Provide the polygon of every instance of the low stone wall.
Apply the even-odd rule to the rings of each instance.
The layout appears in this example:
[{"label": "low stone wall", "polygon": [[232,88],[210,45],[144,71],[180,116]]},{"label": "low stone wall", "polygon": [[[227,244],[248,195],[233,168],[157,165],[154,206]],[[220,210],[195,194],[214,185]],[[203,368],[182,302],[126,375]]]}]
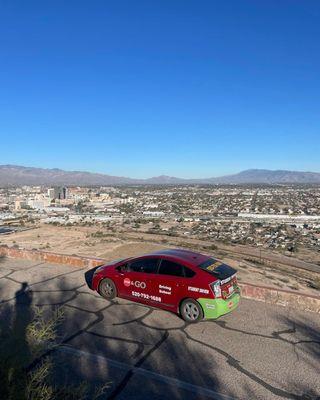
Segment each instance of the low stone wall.
[{"label": "low stone wall", "polygon": [[241,293],[242,297],[249,299],[253,299],[257,301],[262,301],[267,303],[290,307],[301,310],[315,312],[320,313],[320,296],[315,296],[307,294],[291,291],[269,287],[256,285],[248,283],[241,282],[239,285],[241,289]]},{"label": "low stone wall", "polygon": [[91,268],[102,264],[106,261],[104,259],[85,257],[73,255],[67,255],[51,252],[32,250],[19,249],[14,247],[0,246],[0,255],[5,256],[11,258],[20,258],[30,260],[69,265],[80,267],[86,267]]},{"label": "low stone wall", "polygon": [[[241,295],[245,298],[293,308],[308,311],[320,313],[320,296],[314,296],[307,294],[264,286],[256,285],[250,283],[242,282],[239,285],[241,289]],[[28,250],[5,246],[0,246],[0,255],[12,258],[20,258],[30,260],[69,265],[85,268],[92,268],[105,262],[105,259],[84,257],[73,255],[67,255],[51,252],[32,250]]]}]

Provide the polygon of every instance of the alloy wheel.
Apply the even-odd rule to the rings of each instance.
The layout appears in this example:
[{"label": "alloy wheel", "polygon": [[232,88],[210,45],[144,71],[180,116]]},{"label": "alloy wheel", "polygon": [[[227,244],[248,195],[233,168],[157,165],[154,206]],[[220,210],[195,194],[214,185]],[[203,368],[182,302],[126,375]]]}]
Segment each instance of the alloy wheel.
[{"label": "alloy wheel", "polygon": [[185,314],[189,320],[193,321],[197,319],[199,316],[199,310],[197,306],[192,302],[186,302],[184,306],[184,310]]}]

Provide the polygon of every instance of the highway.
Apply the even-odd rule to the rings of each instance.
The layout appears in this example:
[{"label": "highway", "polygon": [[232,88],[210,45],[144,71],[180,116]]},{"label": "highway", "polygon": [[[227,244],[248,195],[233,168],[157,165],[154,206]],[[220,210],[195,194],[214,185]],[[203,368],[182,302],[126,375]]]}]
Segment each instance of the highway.
[{"label": "highway", "polygon": [[[91,271],[69,266],[40,263],[26,260],[2,259],[0,263],[0,316],[9,310],[12,315],[17,314],[18,309],[36,306],[44,307],[49,314],[54,307],[61,306],[65,317],[59,329],[61,345],[53,352],[54,359],[63,363],[59,369],[60,374],[87,380],[93,384],[111,383],[103,398],[108,399],[220,399],[224,400],[239,399],[320,399],[320,315],[243,299],[236,311],[215,321],[204,321],[196,324],[188,325],[176,315],[135,303],[120,299],[110,302],[103,299],[89,288]],[[24,302],[25,292],[29,300]]]}]

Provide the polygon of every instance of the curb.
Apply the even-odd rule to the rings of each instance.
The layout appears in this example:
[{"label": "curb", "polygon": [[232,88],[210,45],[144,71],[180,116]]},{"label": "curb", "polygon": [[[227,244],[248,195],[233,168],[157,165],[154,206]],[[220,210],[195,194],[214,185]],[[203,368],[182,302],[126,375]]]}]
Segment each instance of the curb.
[{"label": "curb", "polygon": [[[241,289],[241,296],[244,298],[287,307],[291,307],[299,310],[320,313],[320,296],[316,296],[303,293],[299,293],[292,291],[265,286],[261,286],[244,282],[238,282]],[[69,265],[84,268],[93,268],[106,262],[106,260],[99,258],[78,256],[76,255],[68,255],[51,252],[21,249],[2,245],[0,248],[0,256],[5,256],[11,258],[20,258],[30,260]]]}]

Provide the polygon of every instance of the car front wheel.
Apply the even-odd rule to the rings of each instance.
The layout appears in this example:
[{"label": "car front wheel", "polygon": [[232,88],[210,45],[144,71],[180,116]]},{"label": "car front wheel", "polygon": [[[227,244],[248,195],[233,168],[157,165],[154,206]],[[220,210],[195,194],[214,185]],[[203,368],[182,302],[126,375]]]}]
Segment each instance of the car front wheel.
[{"label": "car front wheel", "polygon": [[107,278],[105,278],[100,282],[98,291],[101,296],[109,300],[110,300],[116,297],[117,295],[117,291],[116,287],[114,283],[111,279]]},{"label": "car front wheel", "polygon": [[183,319],[187,322],[189,322],[193,323],[199,321],[204,317],[202,308],[198,302],[192,299],[186,299],[181,303],[180,308],[180,314]]}]

